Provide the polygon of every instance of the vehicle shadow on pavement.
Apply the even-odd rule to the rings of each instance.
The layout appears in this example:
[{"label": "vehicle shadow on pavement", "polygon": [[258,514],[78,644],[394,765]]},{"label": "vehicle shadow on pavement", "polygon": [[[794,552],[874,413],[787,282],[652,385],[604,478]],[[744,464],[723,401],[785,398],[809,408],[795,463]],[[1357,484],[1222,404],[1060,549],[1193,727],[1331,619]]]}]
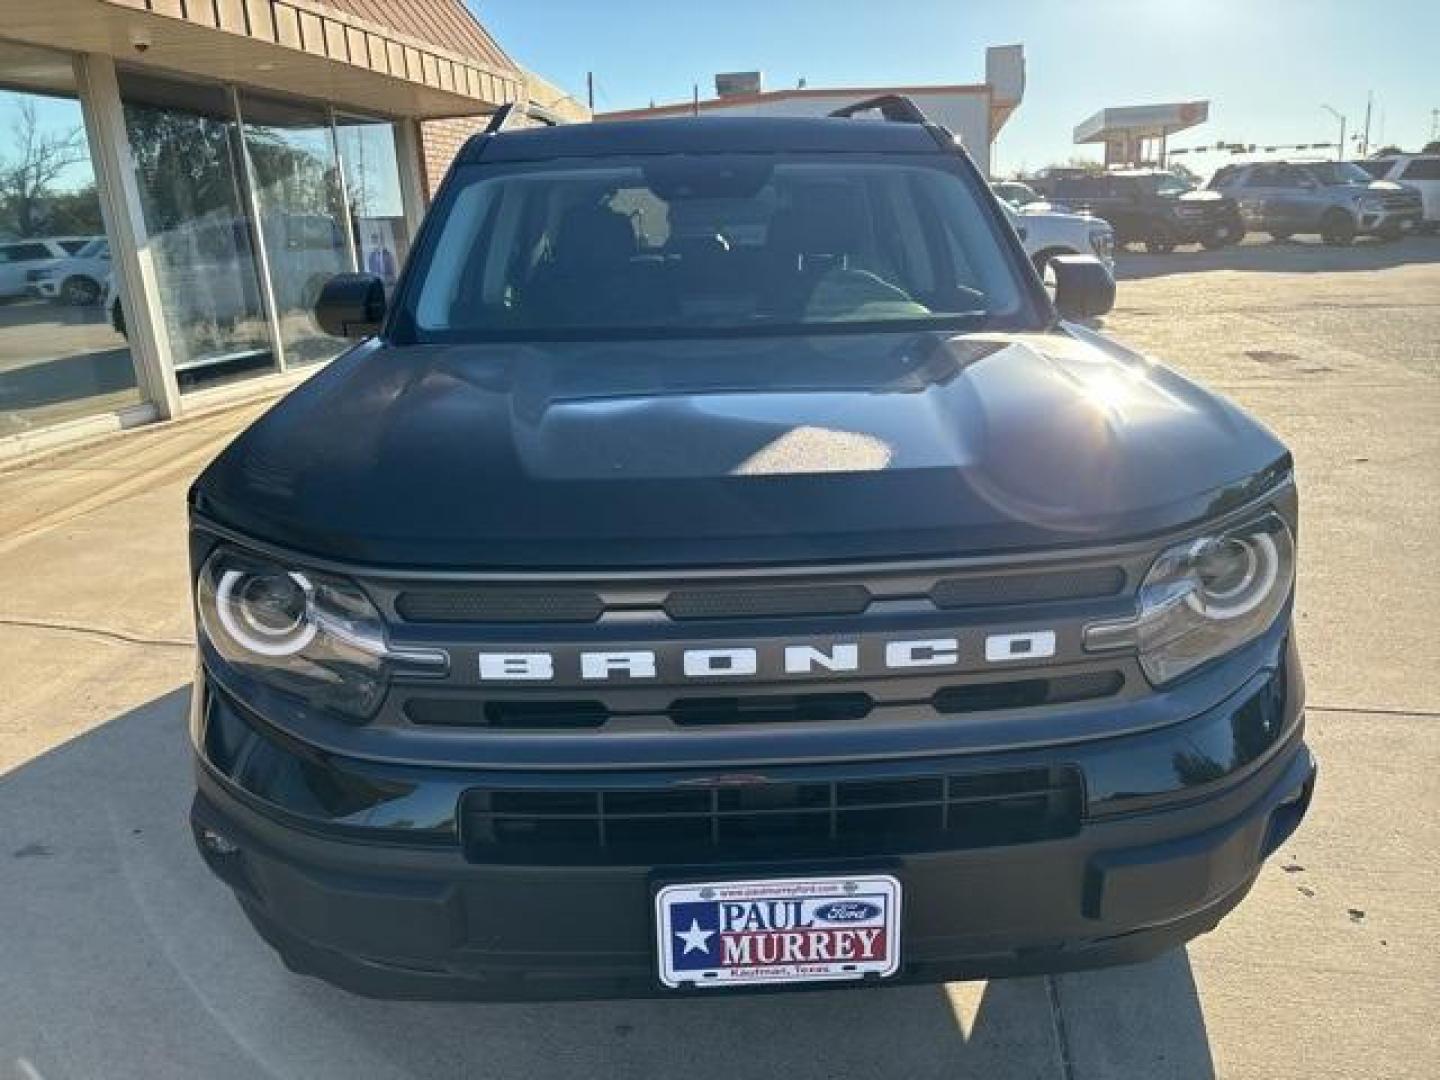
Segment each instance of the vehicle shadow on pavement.
[{"label": "vehicle shadow on pavement", "polygon": [[77,1078],[126,1076],[231,1078],[526,1077],[686,1076],[1087,1078],[1136,1076],[1201,1080],[1214,1075],[1201,1007],[1186,954],[1179,949],[1149,964],[1056,978],[732,998],[498,1005],[366,1001],[286,971],[250,929],[227,890],[213,880],[192,848],[186,818],[192,787],[185,723],[187,686],[145,704],[0,778],[0,1075]]},{"label": "vehicle shadow on pavement", "polygon": [[1199,248],[1188,248],[1163,255],[1151,255],[1138,247],[1116,252],[1116,281],[1142,280],[1161,276],[1223,270],[1284,273],[1325,273],[1374,271],[1412,264],[1426,264],[1440,261],[1440,236],[1418,236],[1392,242],[1362,239],[1350,247],[1329,246],[1309,237],[1278,241],[1252,233],[1244,243],[1212,251]]}]

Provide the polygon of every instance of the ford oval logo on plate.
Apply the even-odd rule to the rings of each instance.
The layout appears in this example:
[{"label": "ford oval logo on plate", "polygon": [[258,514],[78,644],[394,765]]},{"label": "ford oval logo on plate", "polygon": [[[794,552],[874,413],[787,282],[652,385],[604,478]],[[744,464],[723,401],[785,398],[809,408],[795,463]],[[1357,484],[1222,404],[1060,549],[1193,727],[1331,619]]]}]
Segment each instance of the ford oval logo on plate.
[{"label": "ford oval logo on plate", "polygon": [[837,901],[818,908],[815,912],[815,917],[820,921],[832,923],[844,923],[861,922],[874,918],[882,912],[878,905],[862,901]]}]

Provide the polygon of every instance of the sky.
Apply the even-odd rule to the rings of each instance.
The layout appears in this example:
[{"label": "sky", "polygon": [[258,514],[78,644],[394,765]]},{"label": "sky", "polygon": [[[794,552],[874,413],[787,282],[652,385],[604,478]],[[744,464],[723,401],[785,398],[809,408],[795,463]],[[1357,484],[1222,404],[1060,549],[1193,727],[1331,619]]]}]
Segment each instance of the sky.
[{"label": "sky", "polygon": [[[1367,93],[1372,92],[1371,149],[1390,142],[1413,150],[1432,138],[1432,110],[1440,108],[1440,1],[1425,0],[906,0],[469,0],[470,5],[513,58],[584,100],[586,71],[595,72],[597,111],[687,100],[696,81],[703,97],[712,96],[714,72],[761,69],[767,90],[793,87],[802,76],[813,86],[983,82],[985,46],[1024,43],[1027,60],[1026,97],[995,143],[994,172],[1006,175],[1081,156],[1099,159],[1101,148],[1072,145],[1074,125],[1106,106],[1209,99],[1210,122],[1171,140],[1172,147],[1227,142],[1290,144],[1335,141],[1340,126],[1322,104],[1347,115],[1351,132],[1363,127]],[[1211,154],[1184,159],[1204,175],[1232,157]]]}]

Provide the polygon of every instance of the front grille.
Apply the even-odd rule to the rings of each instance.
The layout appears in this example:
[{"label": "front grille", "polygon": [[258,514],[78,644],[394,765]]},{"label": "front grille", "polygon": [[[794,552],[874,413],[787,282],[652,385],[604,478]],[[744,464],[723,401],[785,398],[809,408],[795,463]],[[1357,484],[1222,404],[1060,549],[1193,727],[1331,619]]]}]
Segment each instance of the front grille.
[{"label": "front grille", "polygon": [[409,586],[395,593],[394,609],[407,622],[494,624],[594,623],[609,612],[660,613],[672,621],[817,617],[865,614],[876,600],[927,600],[939,610],[1104,598],[1119,594],[1127,584],[1126,571],[1117,564],[1003,573],[988,571],[938,575],[919,581],[903,576],[867,581],[747,583],[743,585],[677,584],[644,585],[628,590],[624,584],[610,582],[602,591],[593,585],[482,585]]},{"label": "front grille", "polygon": [[863,612],[871,602],[871,594],[864,586],[856,584],[764,588],[685,588],[672,591],[663,604],[665,612],[673,619],[705,619],[709,618],[852,614]]},{"label": "front grille", "polygon": [[1001,576],[990,575],[947,578],[938,582],[931,591],[931,598],[937,607],[945,609],[1037,603],[1106,597],[1119,594],[1125,585],[1125,573],[1118,567],[1095,567],[1059,573],[1051,572],[1017,574]]},{"label": "front grille", "polygon": [[[540,730],[601,727],[617,717],[602,701],[587,699],[560,700],[508,699],[479,700],[469,697],[413,697],[405,703],[405,714],[410,723],[423,726],[472,727]],[[869,694],[857,692],[822,692],[814,693],[679,697],[664,710],[674,724],[683,727],[811,722],[860,719],[870,714],[877,704]],[[907,704],[928,704],[939,714],[947,715],[1072,703],[1112,696],[1124,687],[1124,677],[1119,671],[1103,670],[1054,677],[968,683],[943,688],[924,701]]]},{"label": "front grille", "polygon": [[1025,843],[1073,835],[1081,827],[1081,782],[1076,768],[1060,767],[993,772],[724,784],[583,788],[474,788],[461,797],[461,842],[470,861],[503,864],[607,864],[702,863],[773,857],[797,858],[876,855]]},{"label": "front grille", "polygon": [[405,620],[415,622],[460,623],[527,623],[593,622],[605,611],[600,595],[591,590],[493,587],[452,588],[414,589],[400,593],[395,600],[396,611]]}]

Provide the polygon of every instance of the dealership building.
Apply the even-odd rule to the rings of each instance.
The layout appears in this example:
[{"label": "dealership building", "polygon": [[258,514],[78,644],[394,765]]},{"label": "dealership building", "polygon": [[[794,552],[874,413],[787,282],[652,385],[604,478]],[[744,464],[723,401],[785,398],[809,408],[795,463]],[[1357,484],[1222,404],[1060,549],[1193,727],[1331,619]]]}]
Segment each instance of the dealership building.
[{"label": "dealership building", "polygon": [[765,115],[824,116],[837,109],[880,95],[898,94],[910,97],[930,119],[945,126],[960,140],[982,172],[989,176],[992,146],[1004,125],[1023,100],[1025,85],[1025,63],[1023,46],[1016,44],[986,49],[984,82],[893,86],[845,86],[825,87],[802,85],[792,88],[764,89],[762,74],[754,71],[716,75],[715,96],[688,101],[599,114],[594,119],[602,121],[678,117],[693,115]]},{"label": "dealership building", "polygon": [[48,0],[6,4],[0,27],[0,461],[76,438],[214,407],[289,386],[346,347],[318,329],[308,311],[321,282],[335,272],[362,269],[393,279],[419,223],[426,201],[463,140],[506,103],[584,119],[580,103],[517,66],[458,0]]}]

